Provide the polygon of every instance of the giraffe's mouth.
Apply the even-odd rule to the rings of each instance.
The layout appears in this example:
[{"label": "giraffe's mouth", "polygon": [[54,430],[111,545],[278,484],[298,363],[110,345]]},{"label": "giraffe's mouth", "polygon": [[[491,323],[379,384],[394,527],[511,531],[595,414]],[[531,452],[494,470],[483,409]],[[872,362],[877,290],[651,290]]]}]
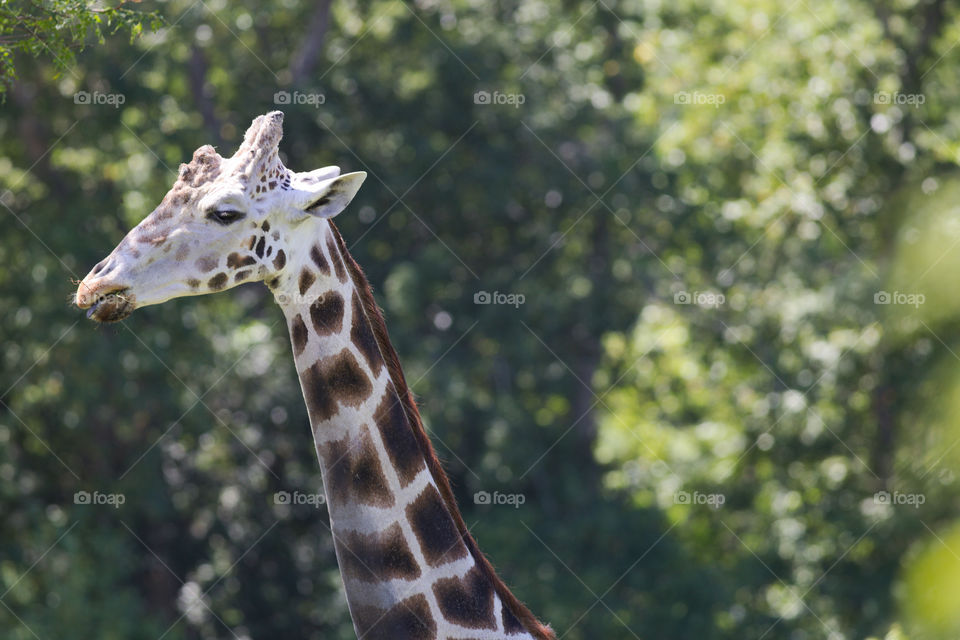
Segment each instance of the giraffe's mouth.
[{"label": "giraffe's mouth", "polygon": [[87,317],[98,322],[105,323],[116,322],[124,319],[131,315],[135,308],[134,296],[125,288],[112,291],[105,294],[98,295],[87,311]]}]

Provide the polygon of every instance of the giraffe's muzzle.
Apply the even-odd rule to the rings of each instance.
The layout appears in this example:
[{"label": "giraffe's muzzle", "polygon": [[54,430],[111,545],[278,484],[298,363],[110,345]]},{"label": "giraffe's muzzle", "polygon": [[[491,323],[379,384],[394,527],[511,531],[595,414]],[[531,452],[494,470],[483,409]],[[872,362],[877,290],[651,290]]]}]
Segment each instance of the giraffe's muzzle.
[{"label": "giraffe's muzzle", "polygon": [[134,297],[128,288],[106,289],[102,288],[83,295],[78,293],[77,304],[80,308],[87,308],[87,317],[98,322],[105,323],[115,322],[125,319],[135,310],[135,302]]}]

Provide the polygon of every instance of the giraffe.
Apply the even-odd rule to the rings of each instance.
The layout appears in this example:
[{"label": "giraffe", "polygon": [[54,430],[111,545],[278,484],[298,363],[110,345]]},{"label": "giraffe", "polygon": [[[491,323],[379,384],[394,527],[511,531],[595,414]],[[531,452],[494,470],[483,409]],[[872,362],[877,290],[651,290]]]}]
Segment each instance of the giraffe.
[{"label": "giraffe", "polygon": [[115,322],[127,318],[135,309],[179,297],[221,291],[243,282],[264,281],[285,316],[320,466],[335,551],[355,632],[361,639],[551,639],[556,637],[507,589],[466,528],[446,476],[432,448],[368,282],[331,220],[354,198],[366,176],[364,172],[342,174],[333,166],[302,173],[289,172],[278,156],[284,114],[275,111],[254,119],[236,153],[227,160],[208,145],[197,149],[190,163],[181,165],[177,179],[158,207],[127,234],[120,244],[79,283],[75,303],[97,322]]}]

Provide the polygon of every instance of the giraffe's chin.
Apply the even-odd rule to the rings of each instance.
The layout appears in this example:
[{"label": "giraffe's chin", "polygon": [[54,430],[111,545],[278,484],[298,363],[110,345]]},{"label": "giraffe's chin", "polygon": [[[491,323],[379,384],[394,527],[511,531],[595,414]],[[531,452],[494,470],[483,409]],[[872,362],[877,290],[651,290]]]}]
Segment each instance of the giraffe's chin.
[{"label": "giraffe's chin", "polygon": [[124,290],[111,293],[97,300],[87,311],[87,317],[99,323],[108,323],[120,321],[130,316],[136,307],[131,296]]}]

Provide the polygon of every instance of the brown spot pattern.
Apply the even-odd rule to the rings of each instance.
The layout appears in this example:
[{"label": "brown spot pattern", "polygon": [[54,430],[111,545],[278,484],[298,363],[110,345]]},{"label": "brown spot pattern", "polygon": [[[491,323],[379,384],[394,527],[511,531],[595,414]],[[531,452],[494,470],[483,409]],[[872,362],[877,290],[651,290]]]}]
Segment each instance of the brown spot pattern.
[{"label": "brown spot pattern", "polygon": [[135,240],[140,243],[148,243],[156,246],[164,243],[167,239],[166,228],[159,228],[155,221],[148,219],[139,226],[135,232]]},{"label": "brown spot pattern", "polygon": [[213,290],[218,290],[222,289],[225,285],[228,279],[227,274],[221,272],[211,278],[208,282],[208,286]]},{"label": "brown spot pattern", "polygon": [[294,355],[299,356],[305,348],[308,338],[308,333],[307,328],[300,314],[297,314],[291,322],[290,330],[291,334],[292,344],[294,348]]},{"label": "brown spot pattern", "polygon": [[250,275],[250,270],[243,270],[236,272],[234,278],[236,282],[240,282],[246,278]]},{"label": "brown spot pattern", "polygon": [[196,268],[202,273],[205,273],[214,270],[218,264],[218,260],[216,256],[212,255],[207,255],[205,256],[200,256],[195,263]]},{"label": "brown spot pattern", "polygon": [[310,254],[311,259],[323,275],[330,275],[330,267],[320,248],[316,245],[311,247]]},{"label": "brown spot pattern", "polygon": [[197,279],[188,279],[187,284],[192,288],[190,289],[195,289],[199,287],[201,282]]},{"label": "brown spot pattern", "polygon": [[255,251],[258,257],[262,258],[264,254],[265,244],[265,236],[261,236],[258,241],[256,245]]},{"label": "brown spot pattern", "polygon": [[334,539],[338,546],[342,572],[345,578],[366,582],[380,582],[397,578],[411,580],[418,578],[421,573],[398,522],[383,531],[367,535],[355,532]]},{"label": "brown spot pattern", "polygon": [[330,393],[324,377],[324,373],[321,367],[321,362],[317,362],[302,373],[303,389],[310,419],[313,426],[332,417],[337,411],[337,403]]},{"label": "brown spot pattern", "polygon": [[281,249],[279,249],[273,263],[275,269],[279,271],[285,266],[286,262],[286,257],[284,251]]},{"label": "brown spot pattern", "polygon": [[338,253],[338,249],[335,244],[332,237],[328,237],[327,242],[328,253],[332,262],[338,279],[342,282],[346,282],[347,276],[345,267]]},{"label": "brown spot pattern", "polygon": [[492,584],[475,565],[462,578],[454,577],[439,580],[434,584],[433,589],[441,612],[446,619],[462,626],[474,629],[497,629],[497,624],[494,609],[494,592]]},{"label": "brown spot pattern", "polygon": [[165,243],[167,239],[167,234],[158,230],[153,234],[141,239],[141,242],[147,242],[155,246],[161,245]]},{"label": "brown spot pattern", "polygon": [[342,296],[335,291],[328,291],[310,305],[310,315],[316,332],[321,336],[332,334],[341,330],[344,310],[344,302]]},{"label": "brown spot pattern", "polygon": [[351,607],[351,611],[354,616],[359,636],[364,640],[433,640],[436,636],[437,626],[425,596],[421,593],[400,602],[388,610],[366,606]]},{"label": "brown spot pattern", "polygon": [[507,606],[503,604],[501,613],[504,629],[507,634],[515,634],[524,633],[527,631],[521,622]]},{"label": "brown spot pattern", "polygon": [[370,323],[365,314],[356,291],[354,291],[352,297],[352,316],[351,339],[364,357],[375,377],[379,375],[383,365],[383,360]]},{"label": "brown spot pattern", "polygon": [[316,279],[315,275],[308,268],[303,268],[299,276],[298,286],[300,294],[304,295]]},{"label": "brown spot pattern", "polygon": [[406,508],[407,517],[416,536],[427,561],[431,566],[436,567],[465,557],[468,552],[450,514],[436,488],[432,485],[428,485],[416,500]]},{"label": "brown spot pattern", "polygon": [[228,268],[237,268],[252,265],[256,263],[256,259],[252,256],[241,256],[237,252],[228,253],[226,264]]},{"label": "brown spot pattern", "polygon": [[319,450],[326,467],[324,477],[326,490],[332,501],[342,505],[357,503],[380,507],[391,507],[394,503],[394,497],[390,490],[368,427],[363,425],[359,437],[351,440],[349,436],[341,440],[328,443]]},{"label": "brown spot pattern", "polygon": [[387,385],[384,396],[374,414],[374,420],[392,464],[396,470],[402,486],[407,486],[425,466],[424,458],[392,382]]},{"label": "brown spot pattern", "polygon": [[357,407],[372,393],[372,384],[351,352],[345,349],[338,354],[319,361],[303,372],[304,392],[312,424],[315,426],[321,422],[327,420],[337,412],[337,403]]}]

